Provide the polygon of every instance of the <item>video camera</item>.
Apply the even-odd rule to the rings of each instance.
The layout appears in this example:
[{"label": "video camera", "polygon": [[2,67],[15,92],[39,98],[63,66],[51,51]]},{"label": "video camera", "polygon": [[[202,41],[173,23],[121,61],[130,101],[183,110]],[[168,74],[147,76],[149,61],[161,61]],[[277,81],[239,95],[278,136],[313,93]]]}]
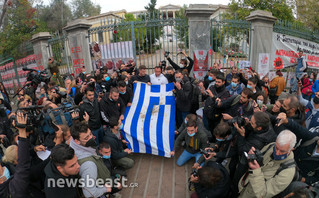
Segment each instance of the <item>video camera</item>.
[{"label": "video camera", "polygon": [[200,149],[200,153],[206,156],[207,157],[209,157],[210,154],[207,152],[213,152],[214,148],[217,148],[215,147],[211,149],[208,149],[207,151],[203,149]]},{"label": "video camera", "polygon": [[48,84],[50,80],[50,76],[48,74],[46,70],[41,71],[37,70],[24,67],[22,70],[25,71],[29,71],[28,75],[27,76],[27,81],[31,81],[33,83],[37,85],[41,83],[42,82],[46,83],[47,84]]},{"label": "video camera", "polygon": [[61,96],[61,98],[66,98],[67,97],[67,93],[63,91],[61,91],[59,87],[55,86],[57,87],[54,87],[55,90],[57,94]]},{"label": "video camera", "polygon": [[245,157],[247,158],[248,162],[253,162],[255,159],[259,165],[262,166],[263,164],[263,157],[264,159],[262,152],[258,149],[257,148],[254,152],[254,154],[249,154],[246,152],[244,152]]},{"label": "video camera", "polygon": [[240,129],[242,126],[245,126],[245,118],[243,117],[239,117],[237,116],[232,119],[228,121],[228,124],[231,126],[233,126],[234,123],[237,123]]},{"label": "video camera", "polygon": [[[41,109],[45,106],[42,105],[31,105],[31,106],[20,108],[17,109],[20,110],[24,113],[23,114],[28,116],[26,125],[27,125],[27,131],[31,131],[28,129],[29,126],[31,128],[35,126],[40,125],[40,123],[44,118],[44,116],[42,110],[39,109]],[[16,116],[11,116],[12,121],[14,119],[17,124],[17,121]]]}]

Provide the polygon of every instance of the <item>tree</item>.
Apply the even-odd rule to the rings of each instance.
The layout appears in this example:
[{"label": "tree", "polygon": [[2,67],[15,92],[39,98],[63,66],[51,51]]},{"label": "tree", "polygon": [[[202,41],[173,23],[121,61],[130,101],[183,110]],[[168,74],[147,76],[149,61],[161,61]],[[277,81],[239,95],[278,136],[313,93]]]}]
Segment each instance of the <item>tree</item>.
[{"label": "tree", "polygon": [[66,26],[68,22],[72,20],[73,18],[71,10],[68,4],[66,4],[64,0],[51,0],[51,2],[49,6],[42,6],[44,5],[39,6],[38,10],[40,23],[45,24],[50,32],[62,32],[62,28]]},{"label": "tree", "polygon": [[297,19],[302,22],[308,27],[312,29],[314,31],[319,31],[319,18],[318,13],[319,9],[319,5],[317,0],[296,0]]},{"label": "tree", "polygon": [[183,5],[183,6],[179,11],[175,12],[175,15],[176,23],[174,26],[174,31],[177,36],[177,39],[181,42],[185,42],[185,46],[187,49],[189,45],[188,28],[188,21],[186,16],[185,15],[185,10],[187,9],[187,5]]},{"label": "tree", "polygon": [[7,22],[6,26],[3,26],[3,30],[0,34],[0,54],[3,56],[13,56],[14,58],[26,56],[26,51],[19,47],[31,39],[32,35],[40,31],[46,30],[38,22],[36,18],[36,9],[32,7],[30,2],[27,0],[13,0],[11,7],[7,11],[6,18]]},{"label": "tree", "polygon": [[71,2],[71,6],[73,11],[73,16],[75,19],[80,18],[94,16],[99,15],[101,11],[101,6],[99,5],[95,5],[90,1],[92,0],[74,0]]},{"label": "tree", "polygon": [[235,18],[244,20],[246,18],[245,17],[249,16],[250,12],[256,10],[264,10],[272,12],[273,16],[277,17],[279,19],[289,21],[294,21],[293,10],[294,9],[293,5],[290,0],[232,0],[229,6],[230,9],[227,18]]}]

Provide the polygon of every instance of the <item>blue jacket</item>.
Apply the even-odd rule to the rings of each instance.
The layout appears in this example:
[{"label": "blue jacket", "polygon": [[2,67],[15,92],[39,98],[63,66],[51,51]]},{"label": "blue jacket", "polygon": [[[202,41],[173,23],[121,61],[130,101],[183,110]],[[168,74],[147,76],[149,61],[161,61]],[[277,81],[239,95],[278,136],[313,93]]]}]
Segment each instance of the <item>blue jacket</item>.
[{"label": "blue jacket", "polygon": [[319,112],[318,112],[315,114],[310,118],[310,117],[312,114],[314,108],[313,104],[313,100],[312,100],[310,101],[309,101],[307,105],[305,107],[305,120],[309,119],[307,118],[311,119],[309,126],[306,128],[311,129],[313,127],[317,127],[319,124]]},{"label": "blue jacket", "polygon": [[312,98],[316,97],[315,96],[315,93],[319,91],[319,80],[317,80],[313,83],[312,87],[312,91],[313,95],[312,93]]},{"label": "blue jacket", "polygon": [[[43,132],[47,133],[52,134],[55,132],[50,123],[51,119],[49,115],[45,115],[44,122],[42,126]],[[65,112],[67,113],[64,113],[65,118],[69,127],[72,126],[72,117],[70,113],[69,112]],[[54,115],[56,120],[57,124],[63,124],[62,121],[59,110],[58,112],[53,112]]]},{"label": "blue jacket", "polygon": [[228,85],[226,88],[229,92],[230,96],[236,95],[240,95],[243,89],[242,88],[241,84],[239,84],[236,89],[234,89],[230,86],[232,85]]}]

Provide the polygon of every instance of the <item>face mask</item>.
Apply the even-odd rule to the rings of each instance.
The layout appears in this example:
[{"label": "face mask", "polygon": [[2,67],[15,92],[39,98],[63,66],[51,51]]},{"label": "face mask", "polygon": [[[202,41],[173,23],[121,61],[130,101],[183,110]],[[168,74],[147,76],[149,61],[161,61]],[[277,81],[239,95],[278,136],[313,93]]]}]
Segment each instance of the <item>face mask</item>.
[{"label": "face mask", "polygon": [[111,99],[110,97],[110,101],[113,101],[112,97]]},{"label": "face mask", "polygon": [[211,76],[209,76],[208,79],[210,81],[212,81],[213,80]]},{"label": "face mask", "polygon": [[6,181],[7,180],[10,178],[10,174],[9,170],[5,167],[3,174],[0,178],[2,177],[6,177]]},{"label": "face mask", "polygon": [[123,92],[120,92],[120,94],[124,95],[126,92],[127,91]]},{"label": "face mask", "polygon": [[226,141],[224,139],[220,139],[216,138],[217,141],[221,142]]},{"label": "face mask", "polygon": [[309,79],[310,82],[314,81],[312,80],[314,79]]},{"label": "face mask", "polygon": [[89,147],[96,148],[97,144],[93,138],[91,138],[87,143],[86,141],[85,147]]},{"label": "face mask", "polygon": [[195,133],[189,134],[187,131],[187,134],[191,137],[192,137],[196,134]]},{"label": "face mask", "polygon": [[277,155],[276,152],[275,145],[273,148],[273,154],[274,160],[283,160],[287,158],[288,154],[288,153],[281,155]]},{"label": "face mask", "polygon": [[124,125],[122,124],[124,123],[121,124],[119,129],[122,130]]},{"label": "face mask", "polygon": [[126,85],[128,85],[128,81],[125,81]]},{"label": "face mask", "polygon": [[287,112],[281,105],[280,110],[280,112],[284,113],[288,113]]},{"label": "face mask", "polygon": [[237,87],[237,83],[231,82],[231,86],[233,87]]},{"label": "face mask", "polygon": [[313,101],[315,104],[319,104],[319,97],[315,96],[313,100]]},{"label": "face mask", "polygon": [[251,86],[247,84],[247,88],[252,89],[252,87]]},{"label": "face mask", "polygon": [[264,104],[263,103],[263,101],[261,100],[257,100],[257,104],[260,105]]},{"label": "face mask", "polygon": [[105,79],[105,81],[109,81],[110,79],[110,77],[108,75]]},{"label": "face mask", "polygon": [[17,140],[17,146],[19,144],[19,140]]},{"label": "face mask", "polygon": [[176,82],[181,82],[183,80],[180,78],[176,78]]},{"label": "face mask", "polygon": [[85,71],[81,73],[85,74],[87,72]]},{"label": "face mask", "polygon": [[187,124],[187,120],[185,118],[184,123]]},{"label": "face mask", "polygon": [[102,158],[106,159],[110,159],[111,155],[107,156],[105,155],[104,154]]},{"label": "face mask", "polygon": [[183,64],[179,64],[180,69],[181,68],[184,68],[184,65]]}]

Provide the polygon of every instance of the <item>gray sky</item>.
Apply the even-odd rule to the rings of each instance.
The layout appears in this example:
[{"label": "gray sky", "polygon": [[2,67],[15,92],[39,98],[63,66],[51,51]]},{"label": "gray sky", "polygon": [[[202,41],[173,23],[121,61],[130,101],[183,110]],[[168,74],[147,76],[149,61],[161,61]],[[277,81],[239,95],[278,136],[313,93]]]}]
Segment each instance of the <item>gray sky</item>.
[{"label": "gray sky", "polygon": [[[133,11],[144,10],[144,6],[145,6],[151,1],[149,0],[114,0],[116,1],[108,0],[91,0],[93,3],[101,5],[102,11],[100,12],[104,13],[110,11],[114,11],[124,9],[127,11]],[[160,7],[161,6],[169,4],[178,5],[182,6],[184,4],[188,4],[186,5],[193,4],[221,4],[226,5],[231,1],[229,0],[157,0],[157,4],[156,8]],[[43,0],[44,4],[49,4],[50,0]],[[68,3],[72,0],[66,0]]]}]

